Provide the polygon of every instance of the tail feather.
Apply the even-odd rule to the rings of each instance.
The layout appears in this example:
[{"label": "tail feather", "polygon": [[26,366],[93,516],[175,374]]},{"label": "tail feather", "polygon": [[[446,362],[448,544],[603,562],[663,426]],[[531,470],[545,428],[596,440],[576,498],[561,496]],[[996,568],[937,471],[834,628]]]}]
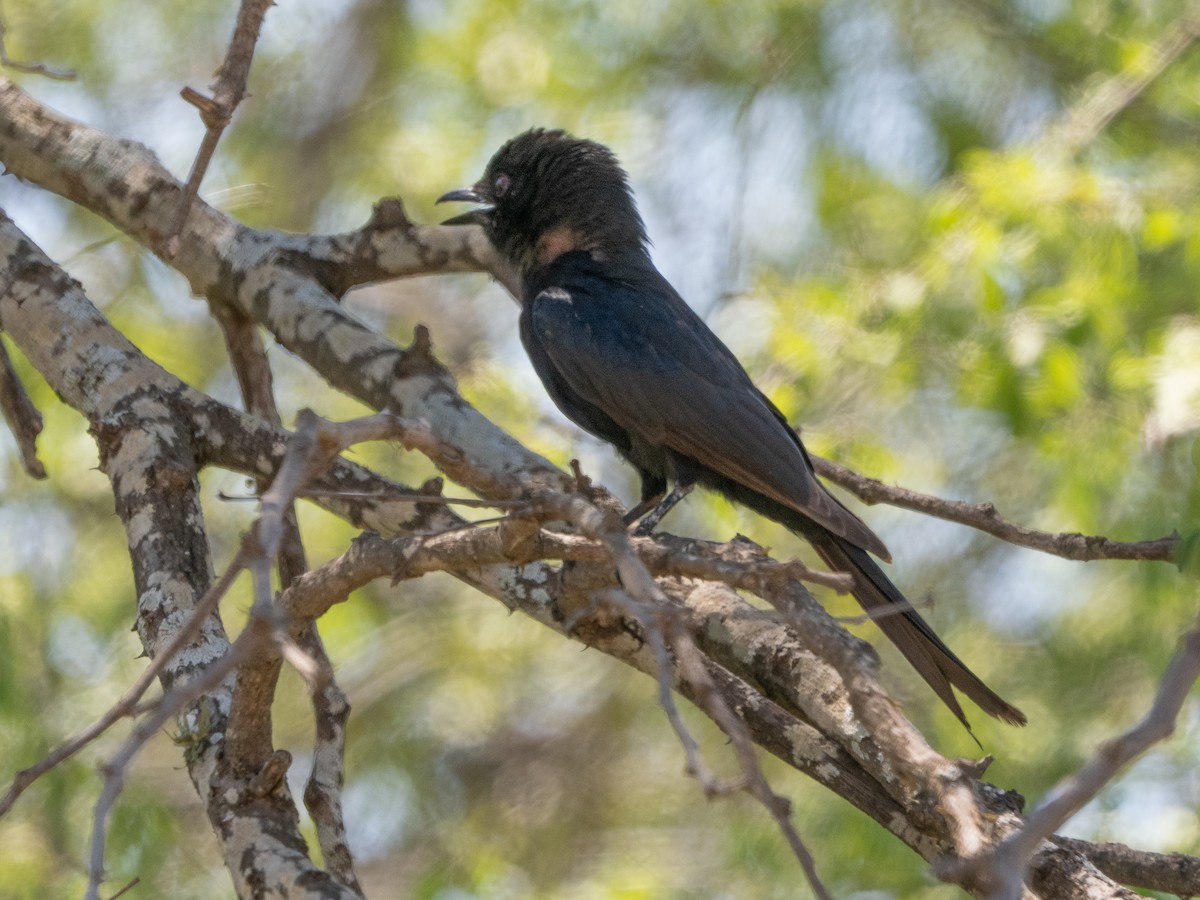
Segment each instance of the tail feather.
[{"label": "tail feather", "polygon": [[827,532],[820,535],[812,533],[816,529],[806,529],[806,537],[828,565],[837,570],[852,574],[857,582],[852,594],[868,613],[893,611],[898,604],[904,608],[903,612],[881,615],[875,620],[878,626],[969,731],[969,723],[951,686],[956,687],[988,714],[1012,724],[1025,725],[1028,719],[1021,711],[1004,700],[979,679],[943,642],[866,552]]},{"label": "tail feather", "polygon": [[701,481],[734,500],[783,525],[809,542],[831,568],[853,575],[857,584],[852,592],[867,613],[879,614],[876,623],[941,699],[969,731],[970,726],[954,692],[955,687],[990,715],[1013,724],[1026,725],[1026,716],[990,689],[949,649],[888,578],[867,551],[834,533],[804,514],[731,479],[710,470],[702,470]]}]

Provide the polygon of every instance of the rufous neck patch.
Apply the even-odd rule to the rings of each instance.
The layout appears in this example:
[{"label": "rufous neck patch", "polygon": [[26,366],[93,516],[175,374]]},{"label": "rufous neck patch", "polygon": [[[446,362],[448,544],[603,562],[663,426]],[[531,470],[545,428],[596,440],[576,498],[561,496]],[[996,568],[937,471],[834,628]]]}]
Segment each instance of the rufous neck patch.
[{"label": "rufous neck patch", "polygon": [[577,250],[585,250],[589,248],[577,232],[566,226],[557,226],[546,231],[538,238],[535,248],[535,261],[539,267],[547,265],[565,253]]}]

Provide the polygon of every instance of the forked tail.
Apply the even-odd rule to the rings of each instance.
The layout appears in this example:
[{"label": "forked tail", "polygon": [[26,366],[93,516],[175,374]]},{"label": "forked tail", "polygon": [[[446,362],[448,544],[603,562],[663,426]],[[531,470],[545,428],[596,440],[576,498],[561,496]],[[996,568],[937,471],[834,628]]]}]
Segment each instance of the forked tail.
[{"label": "forked tail", "polygon": [[[1026,725],[1027,718],[1021,711],[1004,700],[979,679],[942,641],[890,580],[867,552],[828,532],[816,536],[809,528],[806,537],[830,567],[853,575],[857,583],[852,592],[866,612],[877,616],[876,623],[969,731],[969,723],[952,689],[956,687],[988,714],[1015,725]],[[904,612],[893,612],[899,605]]]}]

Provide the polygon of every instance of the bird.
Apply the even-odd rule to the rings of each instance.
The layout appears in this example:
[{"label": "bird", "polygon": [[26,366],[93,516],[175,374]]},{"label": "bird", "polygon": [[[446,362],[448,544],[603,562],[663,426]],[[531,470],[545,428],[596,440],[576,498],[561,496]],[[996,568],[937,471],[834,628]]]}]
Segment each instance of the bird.
[{"label": "bird", "polygon": [[628,177],[614,153],[603,144],[556,129],[533,128],[510,139],[495,152],[476,184],[445,193],[436,202],[472,202],[479,206],[445,221],[446,225],[479,225],[520,278],[519,337],[552,402],[575,424],[613,446],[641,477],[640,499],[625,518],[638,534],[649,534],[669,510],[699,484],[780,524],[808,542],[831,569],[853,576],[853,596],[969,732],[970,726],[954,687],[990,715],[1012,724],[1026,724],[1026,715],[995,693],[952,652],[872,558],[892,562],[885,543],[819,481],[806,448],[781,411],[758,389],[735,356],[653,265],[648,237]]}]

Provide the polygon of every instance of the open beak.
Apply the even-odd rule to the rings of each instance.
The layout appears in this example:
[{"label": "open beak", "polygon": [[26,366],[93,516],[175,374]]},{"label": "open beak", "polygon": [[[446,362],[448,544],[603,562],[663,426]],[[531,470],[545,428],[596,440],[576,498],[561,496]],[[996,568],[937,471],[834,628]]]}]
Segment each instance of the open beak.
[{"label": "open beak", "polygon": [[[445,220],[442,224],[446,225],[485,224],[492,211],[492,205],[487,205]],[[451,202],[460,202],[487,203],[487,198],[481,195],[475,187],[458,189],[448,192],[437,199],[436,203]]]}]

